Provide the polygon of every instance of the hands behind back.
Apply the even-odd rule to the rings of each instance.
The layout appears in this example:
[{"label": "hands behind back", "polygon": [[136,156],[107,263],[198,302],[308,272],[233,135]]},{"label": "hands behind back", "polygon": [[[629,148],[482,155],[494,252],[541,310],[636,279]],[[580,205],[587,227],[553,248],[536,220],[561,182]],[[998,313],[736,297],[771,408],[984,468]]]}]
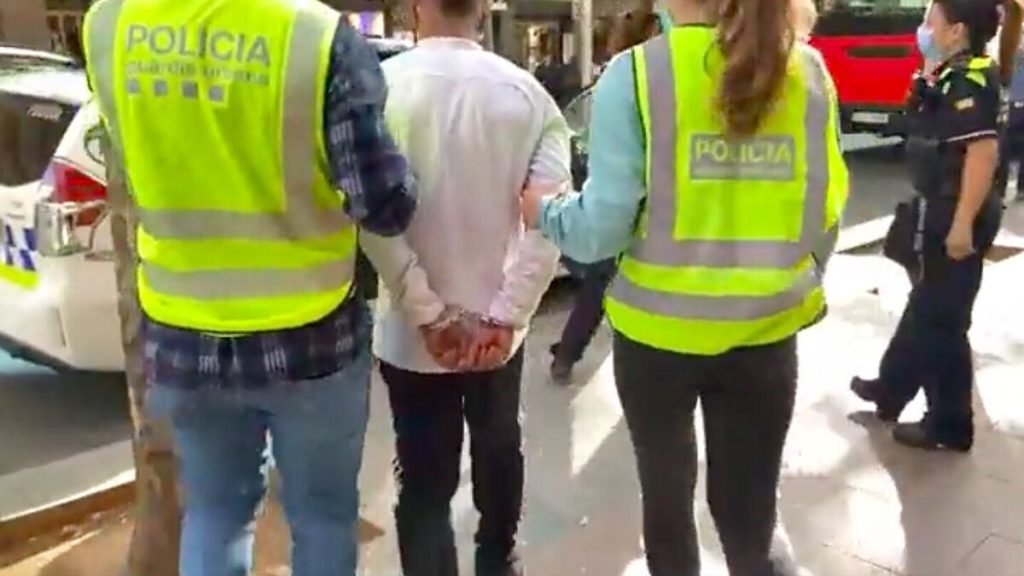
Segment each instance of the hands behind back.
[{"label": "hands behind back", "polygon": [[434,323],[419,327],[427,350],[439,365],[450,370],[457,370],[471,342],[472,335],[468,332],[463,322],[462,313],[458,308],[447,307],[441,316]]},{"label": "hands behind back", "polygon": [[473,342],[465,359],[464,368],[470,370],[494,370],[504,365],[510,353],[514,337],[514,329],[510,326],[486,319],[478,319]]},{"label": "hands behind back", "polygon": [[484,371],[497,369],[505,363],[509,355],[514,337],[514,329],[509,325],[471,313],[455,307],[449,307],[436,322],[420,328],[427,350],[439,365],[450,370],[463,371]]}]

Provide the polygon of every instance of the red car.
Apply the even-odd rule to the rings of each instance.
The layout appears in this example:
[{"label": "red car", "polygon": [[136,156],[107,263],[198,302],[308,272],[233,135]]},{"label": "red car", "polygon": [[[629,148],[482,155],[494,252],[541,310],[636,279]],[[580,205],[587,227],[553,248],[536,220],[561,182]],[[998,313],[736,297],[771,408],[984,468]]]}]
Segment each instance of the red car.
[{"label": "red car", "polygon": [[862,132],[883,135],[897,135],[902,133],[902,111],[914,72],[921,68],[922,58],[916,46],[916,30],[922,21],[928,0],[816,0],[819,18],[810,41],[822,54],[836,84],[839,98],[843,132]]}]

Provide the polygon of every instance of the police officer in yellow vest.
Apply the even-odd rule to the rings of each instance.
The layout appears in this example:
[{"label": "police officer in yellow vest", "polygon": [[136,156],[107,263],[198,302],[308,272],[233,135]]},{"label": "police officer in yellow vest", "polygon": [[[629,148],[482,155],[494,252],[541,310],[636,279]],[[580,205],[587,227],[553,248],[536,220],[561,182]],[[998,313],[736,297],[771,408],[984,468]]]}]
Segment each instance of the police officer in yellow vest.
[{"label": "police officer in yellow vest", "polygon": [[592,105],[589,179],[582,192],[547,198],[540,189],[523,192],[523,212],[572,258],[587,263],[623,253],[605,305],[614,333],[614,370],[618,391],[635,448],[643,495],[644,537],[651,576],[696,576],[701,573],[693,501],[698,466],[693,413],[699,399],[703,410],[707,448],[709,501],[732,576],[796,574],[782,531],[776,532],[776,492],[784,443],[792,414],[797,381],[796,334],[822,316],[825,305],[821,280],[847,197],[848,178],[840,147],[835,89],[818,53],[795,40],[793,0],[669,0],[668,7],[676,24],[671,30],[615,58],[599,80]]},{"label": "police officer in yellow vest", "polygon": [[358,503],[357,482],[368,412],[370,315],[359,286],[353,284],[357,224],[382,235],[397,235],[409,225],[416,203],[415,183],[382,123],[386,87],[374,50],[332,10],[314,0],[100,0],[89,9],[84,27],[88,73],[115,156],[108,161],[122,165],[138,211],[138,292],[146,318],[146,370],[151,389],[147,403],[155,416],[170,419],[180,460],[184,513],[180,572],[185,576],[243,576],[251,571],[252,523],[265,491],[264,460],[268,432],[283,481],[283,504],[293,527],[293,573],[299,576],[350,576],[355,575]]}]

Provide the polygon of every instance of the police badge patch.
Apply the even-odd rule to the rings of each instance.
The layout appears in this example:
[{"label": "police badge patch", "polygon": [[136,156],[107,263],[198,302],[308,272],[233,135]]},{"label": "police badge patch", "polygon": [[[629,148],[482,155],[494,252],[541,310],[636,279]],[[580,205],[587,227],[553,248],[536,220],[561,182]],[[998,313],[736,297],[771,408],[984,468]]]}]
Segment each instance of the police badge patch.
[{"label": "police badge patch", "polygon": [[973,108],[975,104],[974,97],[968,97],[957,101],[954,105],[957,111],[962,111],[967,110]]}]

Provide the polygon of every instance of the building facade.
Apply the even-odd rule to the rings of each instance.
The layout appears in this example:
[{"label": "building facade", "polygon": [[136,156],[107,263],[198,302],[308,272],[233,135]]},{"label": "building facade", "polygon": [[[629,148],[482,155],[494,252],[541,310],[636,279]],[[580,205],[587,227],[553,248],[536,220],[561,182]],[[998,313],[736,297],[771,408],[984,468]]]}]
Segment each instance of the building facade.
[{"label": "building facade", "polygon": [[[490,25],[485,27],[488,45],[508,58],[531,69],[541,60],[550,59],[563,63],[577,62],[583,86],[589,84],[593,55],[593,15],[616,11],[620,5],[627,5],[629,0],[485,0],[494,10]],[[0,0],[0,43],[60,52],[81,58],[81,32],[83,16],[92,0]],[[406,21],[406,0],[321,0],[346,14],[350,23],[366,35],[391,36],[399,33],[412,23]]]},{"label": "building facade", "polygon": [[68,47],[80,42],[81,19],[89,0],[3,0],[0,4],[0,42],[10,44],[35,48],[68,51]]},{"label": "building facade", "polygon": [[[0,0],[0,43],[56,51],[79,56],[82,18],[91,0]],[[349,19],[359,28],[365,28],[364,32],[382,34],[384,29],[382,14],[384,4],[383,0],[327,0],[327,3],[343,11],[355,13],[379,13],[378,17],[358,16]]]}]

